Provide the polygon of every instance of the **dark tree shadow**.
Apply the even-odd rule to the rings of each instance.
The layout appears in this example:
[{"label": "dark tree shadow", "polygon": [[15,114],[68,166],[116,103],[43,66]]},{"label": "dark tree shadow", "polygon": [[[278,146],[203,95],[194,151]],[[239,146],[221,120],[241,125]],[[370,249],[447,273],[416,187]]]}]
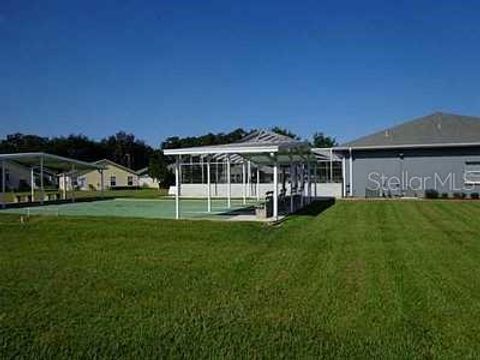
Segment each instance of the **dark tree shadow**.
[{"label": "dark tree shadow", "polygon": [[[310,204],[292,214],[289,213],[288,201],[284,204],[279,206],[279,215],[284,216],[294,215],[299,216],[309,216],[314,217],[320,214],[335,204],[335,198],[326,197],[324,198],[318,198]],[[239,215],[255,215],[255,206],[249,206],[248,207],[233,209],[231,210],[229,209],[215,215],[222,217],[227,217]]]},{"label": "dark tree shadow", "polygon": [[314,217],[317,216],[322,213],[335,204],[335,198],[330,198],[324,197],[326,198],[318,198],[315,200],[310,204],[296,212],[292,215],[305,216],[310,216]]}]

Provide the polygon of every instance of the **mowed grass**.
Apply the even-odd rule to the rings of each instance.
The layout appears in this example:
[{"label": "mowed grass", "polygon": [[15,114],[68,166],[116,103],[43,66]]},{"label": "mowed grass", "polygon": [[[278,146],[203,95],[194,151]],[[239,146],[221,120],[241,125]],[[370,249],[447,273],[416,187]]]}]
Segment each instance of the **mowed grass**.
[{"label": "mowed grass", "polygon": [[275,228],[252,223],[108,219],[84,219],[36,217],[23,226],[14,215],[0,216],[0,357],[125,358],[179,357],[184,358],[296,358],[480,358],[480,202],[385,202],[340,202],[319,215],[298,215]]}]

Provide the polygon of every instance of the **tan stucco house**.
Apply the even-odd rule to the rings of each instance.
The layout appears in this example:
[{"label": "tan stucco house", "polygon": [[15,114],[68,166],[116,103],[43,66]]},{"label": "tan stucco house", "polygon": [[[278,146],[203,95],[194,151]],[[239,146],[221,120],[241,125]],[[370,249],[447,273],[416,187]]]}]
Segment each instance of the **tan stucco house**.
[{"label": "tan stucco house", "polygon": [[[139,186],[139,176],[134,170],[107,159],[102,159],[92,164],[104,166],[103,174],[104,182],[104,189],[125,188],[134,188]],[[101,172],[97,170],[92,170],[87,172],[83,172],[76,174],[76,182],[74,179],[75,188],[81,190],[101,190],[102,183],[101,176]],[[65,182],[66,184],[67,190],[71,190],[72,188],[68,175]],[[64,183],[62,174],[59,180],[60,188],[62,189]]]}]

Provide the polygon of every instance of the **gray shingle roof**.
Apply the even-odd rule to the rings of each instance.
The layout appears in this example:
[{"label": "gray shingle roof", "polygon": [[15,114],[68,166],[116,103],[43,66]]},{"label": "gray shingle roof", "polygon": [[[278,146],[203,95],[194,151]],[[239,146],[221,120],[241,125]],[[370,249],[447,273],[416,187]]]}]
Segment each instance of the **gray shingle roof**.
[{"label": "gray shingle roof", "polygon": [[480,143],[480,117],[467,116],[438,112],[430,115],[412,120],[391,128],[380,131],[341,145],[341,147],[380,147],[385,146],[418,145],[453,144]]}]

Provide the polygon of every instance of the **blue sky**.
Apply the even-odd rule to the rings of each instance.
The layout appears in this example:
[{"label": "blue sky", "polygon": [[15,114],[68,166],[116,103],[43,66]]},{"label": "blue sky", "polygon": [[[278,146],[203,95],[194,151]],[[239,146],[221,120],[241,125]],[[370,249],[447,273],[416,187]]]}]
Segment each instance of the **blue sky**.
[{"label": "blue sky", "polygon": [[193,1],[34,1],[2,0],[0,4],[0,137],[16,131],[50,136],[80,133],[97,139],[123,129],[155,146],[168,135],[191,135],[244,128],[284,126],[306,137],[316,131],[322,131],[343,141],[434,111],[446,111],[480,116],[480,26],[478,22],[480,1],[248,1]]}]

